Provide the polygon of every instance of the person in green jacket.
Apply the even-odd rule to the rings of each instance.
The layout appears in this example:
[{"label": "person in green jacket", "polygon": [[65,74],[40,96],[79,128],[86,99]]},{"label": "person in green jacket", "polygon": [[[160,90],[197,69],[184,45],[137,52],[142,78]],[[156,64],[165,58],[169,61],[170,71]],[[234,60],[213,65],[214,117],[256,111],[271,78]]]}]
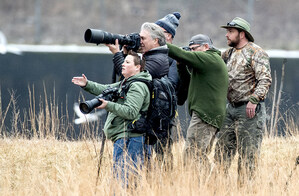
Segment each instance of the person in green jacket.
[{"label": "person in green jacket", "polygon": [[120,95],[116,102],[102,99],[98,99],[103,103],[96,108],[101,109],[105,109],[109,112],[104,127],[104,132],[107,138],[113,141],[113,171],[116,178],[121,179],[124,186],[128,185],[128,174],[136,174],[135,172],[137,168],[141,168],[144,164],[145,160],[145,156],[149,156],[150,151],[149,147],[145,144],[145,139],[144,134],[128,132],[128,126],[132,121],[140,119],[141,111],[147,112],[150,102],[150,93],[147,85],[143,82],[132,82],[126,94],[122,93],[122,87],[135,78],[142,78],[150,81],[152,78],[148,71],[144,71],[145,64],[143,60],[139,57],[137,53],[130,51],[126,57],[124,62],[122,65],[122,72],[124,79],[119,82],[107,85],[101,84],[88,80],[86,76],[82,73],[82,77],[73,77],[72,82],[77,85],[81,86],[85,90],[92,94],[97,95],[101,94],[106,88],[119,87],[119,93]]},{"label": "person in green jacket", "polygon": [[187,98],[189,113],[191,116],[191,120],[187,132],[184,154],[185,163],[193,158],[201,162],[204,167],[203,170],[208,171],[210,167],[209,160],[207,156],[210,153],[216,134],[221,126],[225,116],[226,108],[226,98],[228,86],[228,72],[225,64],[221,57],[221,52],[214,48],[212,41],[207,35],[199,34],[192,37],[189,43],[189,47],[190,51],[185,50],[171,44],[167,44],[169,51],[169,56],[176,60],[178,62],[177,69],[178,67],[179,77],[185,70],[187,65],[191,71],[189,75],[190,79]]}]

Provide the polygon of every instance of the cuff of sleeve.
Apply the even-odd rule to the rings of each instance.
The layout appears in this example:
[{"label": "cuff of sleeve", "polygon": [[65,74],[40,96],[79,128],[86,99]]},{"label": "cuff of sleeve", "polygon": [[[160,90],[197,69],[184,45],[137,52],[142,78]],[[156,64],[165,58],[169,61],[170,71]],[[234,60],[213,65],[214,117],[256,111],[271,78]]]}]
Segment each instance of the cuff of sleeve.
[{"label": "cuff of sleeve", "polygon": [[253,95],[249,98],[249,101],[254,104],[258,104],[260,100],[259,99],[257,96]]},{"label": "cuff of sleeve", "polygon": [[85,89],[87,87],[88,83],[88,81],[87,81],[85,86],[79,86],[83,89]]},{"label": "cuff of sleeve", "polygon": [[111,112],[111,110],[114,104],[114,102],[110,101],[109,100],[105,108],[107,110],[105,111]]},{"label": "cuff of sleeve", "polygon": [[126,55],[121,51],[118,52],[114,54],[114,58],[120,57],[124,57]]}]

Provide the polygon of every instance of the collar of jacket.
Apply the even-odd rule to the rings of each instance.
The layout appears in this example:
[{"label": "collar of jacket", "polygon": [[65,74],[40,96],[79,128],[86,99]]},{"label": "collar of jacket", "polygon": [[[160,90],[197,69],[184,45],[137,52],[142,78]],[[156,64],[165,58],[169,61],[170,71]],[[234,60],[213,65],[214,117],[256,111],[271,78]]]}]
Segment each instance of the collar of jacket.
[{"label": "collar of jacket", "polygon": [[141,78],[149,80],[152,80],[152,78],[148,71],[146,70],[145,70],[141,72],[126,79],[123,79],[122,84],[124,84],[136,78]]},{"label": "collar of jacket", "polygon": [[217,54],[221,56],[221,51],[215,48],[210,48],[210,49],[206,51],[208,52],[216,52]]},{"label": "collar of jacket", "polygon": [[155,53],[161,53],[168,54],[168,50],[169,50],[167,46],[168,45],[163,45],[165,46],[160,46],[152,49],[148,51],[145,53],[143,54],[146,55],[147,55]]}]

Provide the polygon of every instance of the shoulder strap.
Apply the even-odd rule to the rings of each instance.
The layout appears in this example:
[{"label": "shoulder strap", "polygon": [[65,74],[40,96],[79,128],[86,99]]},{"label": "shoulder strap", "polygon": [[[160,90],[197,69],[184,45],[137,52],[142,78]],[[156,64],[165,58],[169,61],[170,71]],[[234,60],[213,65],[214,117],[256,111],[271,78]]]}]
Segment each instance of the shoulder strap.
[{"label": "shoulder strap", "polygon": [[228,52],[228,55],[226,59],[224,59],[224,61],[227,65],[227,63],[231,57],[233,50],[233,48],[230,48]]},{"label": "shoulder strap", "polygon": [[[134,82],[142,82],[146,84],[149,90],[150,96],[151,97],[152,95],[151,94],[152,86],[151,81],[141,78],[137,78],[133,79],[128,82],[123,86],[122,87],[122,91],[121,96],[124,97],[125,97],[125,96],[127,93],[129,89],[131,84]],[[148,111],[140,111],[140,114],[146,118]]]},{"label": "shoulder strap", "polygon": [[151,81],[147,80],[143,78],[136,78],[134,79],[133,79],[128,82],[122,87],[122,90],[126,95],[128,91],[130,87],[130,85],[134,82],[139,82],[137,81],[145,83],[149,89],[150,92],[152,88]]}]

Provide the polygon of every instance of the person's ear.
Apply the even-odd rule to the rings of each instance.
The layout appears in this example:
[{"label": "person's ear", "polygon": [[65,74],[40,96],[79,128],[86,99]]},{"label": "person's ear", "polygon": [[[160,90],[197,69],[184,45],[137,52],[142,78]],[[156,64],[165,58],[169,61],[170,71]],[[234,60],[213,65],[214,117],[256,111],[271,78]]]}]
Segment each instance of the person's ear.
[{"label": "person's ear", "polygon": [[204,49],[207,50],[209,49],[209,45],[208,44],[204,44]]},{"label": "person's ear", "polygon": [[172,37],[173,36],[169,33],[168,32],[165,36],[167,40],[171,39]]},{"label": "person's ear", "polygon": [[244,31],[240,32],[240,35],[242,39],[247,37],[246,36],[246,35]]}]

